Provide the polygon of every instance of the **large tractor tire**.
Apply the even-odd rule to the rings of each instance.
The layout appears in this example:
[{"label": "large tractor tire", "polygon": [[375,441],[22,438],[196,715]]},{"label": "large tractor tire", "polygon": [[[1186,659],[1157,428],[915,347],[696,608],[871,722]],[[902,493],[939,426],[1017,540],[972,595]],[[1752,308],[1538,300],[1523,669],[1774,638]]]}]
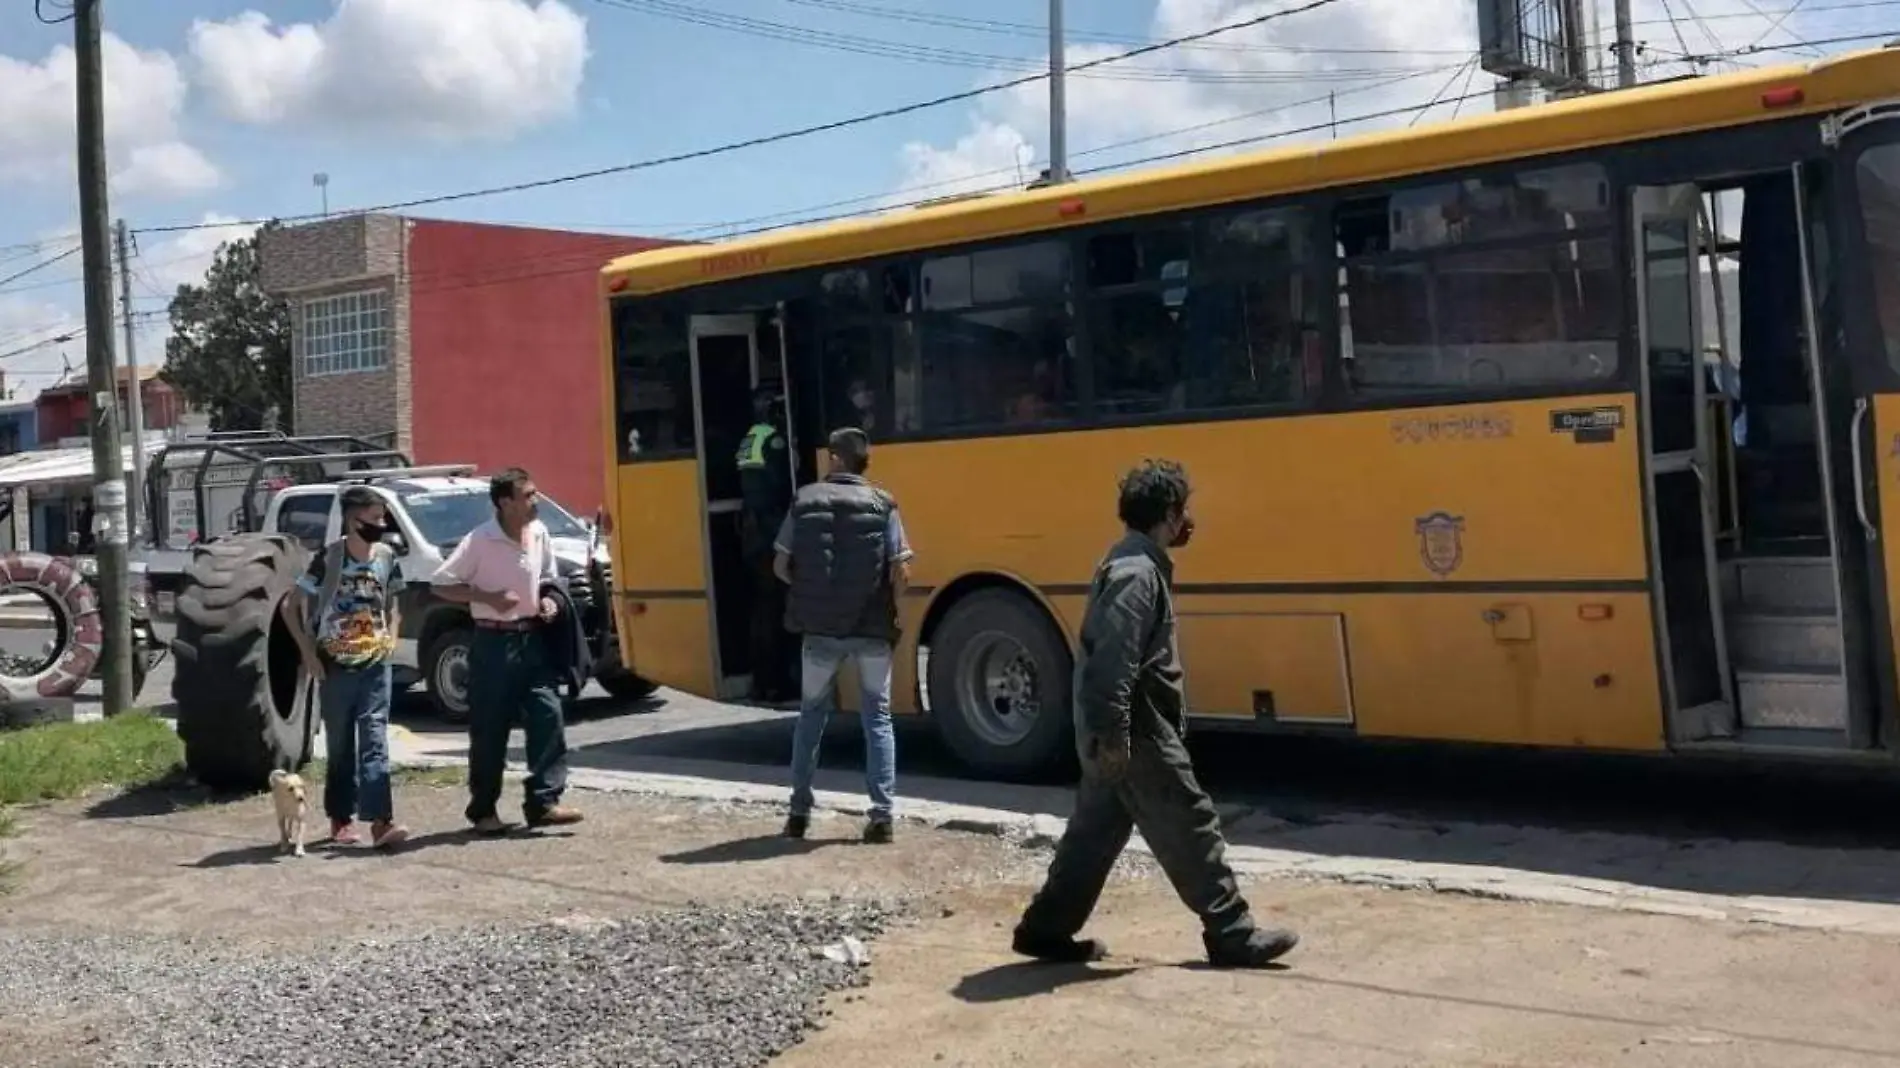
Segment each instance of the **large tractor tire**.
[{"label": "large tractor tire", "polygon": [[238,534],[195,546],[178,600],[173,697],[177,707],[177,729],[185,748],[187,770],[212,789],[242,791],[265,789],[272,770],[298,771],[311,760],[316,726],[311,685],[303,673],[296,643],[278,610],[307,564],[307,553],[294,538],[273,534]]}]

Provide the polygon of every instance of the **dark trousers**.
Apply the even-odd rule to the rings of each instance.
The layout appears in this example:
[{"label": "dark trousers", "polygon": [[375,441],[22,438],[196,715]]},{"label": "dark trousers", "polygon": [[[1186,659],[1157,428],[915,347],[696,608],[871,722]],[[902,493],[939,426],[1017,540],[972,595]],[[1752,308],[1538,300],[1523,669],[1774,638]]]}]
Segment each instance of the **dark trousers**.
[{"label": "dark trousers", "polygon": [[754,588],[750,641],[753,682],[752,689],[756,696],[782,699],[796,696],[798,691],[793,670],[796,660],[797,647],[784,627],[787,589],[772,571],[773,553],[753,556],[750,569]]},{"label": "dark trousers", "polygon": [[567,752],[559,678],[546,650],[546,637],[538,630],[502,631],[477,628],[473,636],[469,666],[470,734],[468,819],[473,823],[497,815],[511,730],[518,721],[523,728],[529,773],[524,784],[524,812],[530,820],[558,804],[567,783]]},{"label": "dark trousers", "polygon": [[1022,929],[1040,936],[1069,939],[1080,931],[1095,908],[1111,870],[1134,830],[1138,828],[1181,899],[1201,917],[1208,943],[1245,940],[1255,925],[1224,855],[1225,845],[1216,808],[1197,781],[1180,734],[1164,724],[1148,732],[1136,731],[1125,776],[1114,782],[1103,781],[1085,761],[1074,812],[1056,849],[1045,882],[1022,917]]}]

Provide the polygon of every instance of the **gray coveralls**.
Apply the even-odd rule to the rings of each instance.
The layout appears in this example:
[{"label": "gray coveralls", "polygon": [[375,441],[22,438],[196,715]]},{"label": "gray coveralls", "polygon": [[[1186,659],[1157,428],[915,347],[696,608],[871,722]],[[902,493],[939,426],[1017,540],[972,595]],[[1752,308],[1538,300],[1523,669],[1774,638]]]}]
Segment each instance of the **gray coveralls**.
[{"label": "gray coveralls", "polygon": [[[1074,810],[1041,888],[1022,917],[1021,930],[1052,939],[1074,938],[1092,914],[1113,865],[1137,827],[1182,900],[1202,918],[1207,947],[1243,944],[1256,926],[1227,861],[1218,812],[1197,781],[1184,743],[1185,701],[1176,622],[1171,599],[1172,563],[1147,535],[1131,532],[1112,548],[1096,572],[1083,622],[1074,680],[1073,708],[1083,772]],[[1102,779],[1091,760],[1092,740],[1115,730],[1127,731],[1131,753],[1125,774],[1115,782]]]}]

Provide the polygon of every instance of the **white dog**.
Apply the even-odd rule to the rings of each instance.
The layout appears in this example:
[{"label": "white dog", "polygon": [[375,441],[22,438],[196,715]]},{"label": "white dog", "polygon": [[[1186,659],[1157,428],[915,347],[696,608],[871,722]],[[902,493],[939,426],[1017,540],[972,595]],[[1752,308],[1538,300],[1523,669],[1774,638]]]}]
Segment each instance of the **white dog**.
[{"label": "white dog", "polygon": [[279,769],[271,772],[269,782],[278,824],[280,850],[289,851],[295,856],[301,857],[305,855],[304,841],[307,810],[305,782],[300,775]]}]

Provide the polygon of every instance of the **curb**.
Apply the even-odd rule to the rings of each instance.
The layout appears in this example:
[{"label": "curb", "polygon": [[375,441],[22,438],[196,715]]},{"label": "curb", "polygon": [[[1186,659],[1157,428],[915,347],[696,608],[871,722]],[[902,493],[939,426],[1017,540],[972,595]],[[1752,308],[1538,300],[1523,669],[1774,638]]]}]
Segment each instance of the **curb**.
[{"label": "curb", "polygon": [[[1858,902],[1758,896],[1743,897],[1661,889],[1633,883],[1506,868],[1313,853],[1256,846],[1228,846],[1227,859],[1237,872],[1248,876],[1467,896],[1491,900],[1560,905],[1655,915],[1900,937],[1900,907]],[[691,774],[571,769],[568,784],[576,789],[784,809],[787,790],[780,786],[713,779]],[[1026,813],[962,804],[911,800],[898,817],[903,822],[945,831],[971,833],[1012,841],[1027,849],[1051,849],[1067,827],[1067,820],[1051,813]],[[866,800],[856,795],[818,789],[814,795],[816,811],[855,816],[866,814]],[[464,758],[436,753],[394,754],[392,763],[420,767],[466,766]],[[1259,813],[1245,805],[1223,805],[1223,823],[1229,825]],[[1144,856],[1154,855],[1138,833],[1127,848]],[[526,773],[525,765],[510,761],[509,774]]]}]

